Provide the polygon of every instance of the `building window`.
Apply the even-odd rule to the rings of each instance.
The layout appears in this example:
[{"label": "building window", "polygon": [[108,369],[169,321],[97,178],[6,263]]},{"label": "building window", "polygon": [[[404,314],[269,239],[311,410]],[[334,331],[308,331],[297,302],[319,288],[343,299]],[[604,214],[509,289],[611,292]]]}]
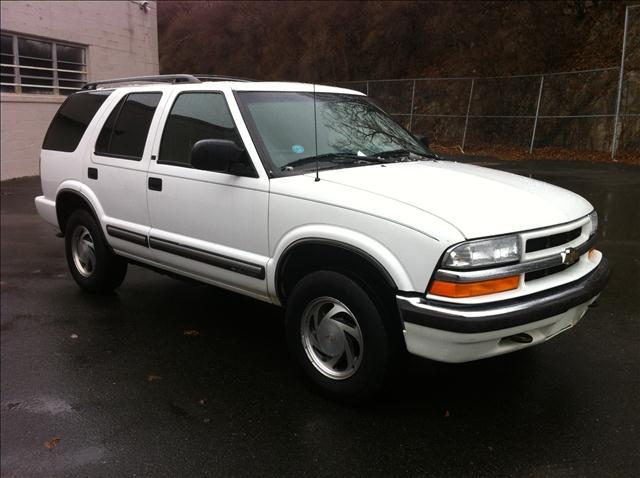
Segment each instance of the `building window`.
[{"label": "building window", "polygon": [[0,83],[2,92],[15,93],[68,95],[80,89],[86,81],[86,48],[57,42],[25,37],[18,35],[1,33],[1,79]]}]

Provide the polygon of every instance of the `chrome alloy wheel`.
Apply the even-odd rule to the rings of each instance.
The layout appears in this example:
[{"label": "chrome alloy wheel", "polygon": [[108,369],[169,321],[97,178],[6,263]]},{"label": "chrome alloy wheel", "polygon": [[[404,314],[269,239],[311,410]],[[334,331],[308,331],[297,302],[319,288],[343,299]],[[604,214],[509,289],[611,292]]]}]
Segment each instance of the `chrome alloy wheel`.
[{"label": "chrome alloy wheel", "polygon": [[96,259],[95,247],[93,239],[88,229],[83,226],[78,226],[73,233],[71,244],[72,252],[72,257],[76,268],[81,275],[85,277],[90,277],[94,272],[97,260]]},{"label": "chrome alloy wheel", "polygon": [[301,322],[301,338],[306,354],[316,369],[327,377],[338,380],[349,378],[357,371],[362,361],[363,349],[363,341],[361,329],[353,313],[342,303],[336,299],[329,297],[321,297],[310,302],[304,311]]}]

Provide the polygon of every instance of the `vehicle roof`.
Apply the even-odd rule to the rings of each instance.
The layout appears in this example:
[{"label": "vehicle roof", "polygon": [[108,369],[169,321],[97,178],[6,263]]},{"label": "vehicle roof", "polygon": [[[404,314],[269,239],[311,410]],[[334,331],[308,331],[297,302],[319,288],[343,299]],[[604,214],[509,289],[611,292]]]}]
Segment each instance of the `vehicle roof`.
[{"label": "vehicle roof", "polygon": [[120,86],[107,84],[98,86],[95,90],[85,90],[87,91],[116,90],[129,92],[142,91],[192,91],[218,89],[222,90],[241,91],[253,91],[306,92],[310,93],[314,92],[314,85],[316,93],[338,93],[365,96],[361,91],[354,90],[332,86],[316,84],[291,82],[261,82],[253,81],[249,82],[229,81],[203,81],[199,83],[159,83],[129,84]]}]

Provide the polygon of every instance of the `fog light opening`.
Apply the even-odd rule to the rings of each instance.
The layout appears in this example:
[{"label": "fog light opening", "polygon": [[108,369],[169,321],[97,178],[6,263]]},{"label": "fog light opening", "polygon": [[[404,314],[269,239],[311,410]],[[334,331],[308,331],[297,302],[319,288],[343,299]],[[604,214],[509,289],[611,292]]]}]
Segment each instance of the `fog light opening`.
[{"label": "fog light opening", "polygon": [[502,339],[501,341],[509,341],[522,344],[528,344],[533,342],[533,337],[530,335],[526,333],[520,333]]}]

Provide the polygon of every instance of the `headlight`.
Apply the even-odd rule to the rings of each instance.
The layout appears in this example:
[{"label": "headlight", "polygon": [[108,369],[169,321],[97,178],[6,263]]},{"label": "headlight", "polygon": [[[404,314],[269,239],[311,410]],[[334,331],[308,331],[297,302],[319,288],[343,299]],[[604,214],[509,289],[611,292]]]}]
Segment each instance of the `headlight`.
[{"label": "headlight", "polygon": [[594,210],[591,214],[590,212],[589,218],[591,225],[591,230],[590,235],[594,235],[597,231],[598,225],[598,215],[596,211]]},{"label": "headlight", "polygon": [[471,241],[460,244],[450,249],[445,255],[442,264],[444,268],[462,269],[482,267],[490,266],[512,262],[517,262],[520,258],[520,242],[518,236],[513,235],[481,240]]}]

